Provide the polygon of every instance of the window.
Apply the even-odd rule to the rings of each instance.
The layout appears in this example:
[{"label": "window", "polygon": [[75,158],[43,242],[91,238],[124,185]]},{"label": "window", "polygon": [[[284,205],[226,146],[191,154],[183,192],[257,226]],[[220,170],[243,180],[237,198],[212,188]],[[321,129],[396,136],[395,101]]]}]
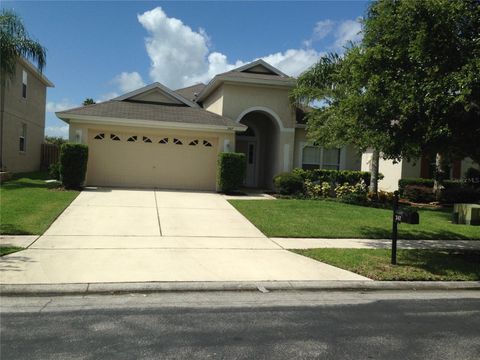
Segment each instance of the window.
[{"label": "window", "polygon": [[179,145],[183,145],[183,144],[179,139],[175,138],[174,137],[173,142],[174,144]]},{"label": "window", "polygon": [[137,140],[137,136],[132,136],[128,138],[127,141],[128,142],[136,142]]},{"label": "window", "polygon": [[207,147],[212,147],[212,145],[209,141],[205,140],[203,140],[203,145]]},{"label": "window", "polygon": [[28,76],[26,71],[24,69],[22,72],[22,96],[25,100],[27,96],[27,78]]},{"label": "window", "polygon": [[151,139],[145,136],[143,136],[143,139],[142,137],[144,143],[152,143]]},{"label": "window", "polygon": [[120,141],[120,140],[119,136],[118,136],[114,134],[110,134],[110,139],[113,141]]},{"label": "window", "polygon": [[302,163],[302,169],[319,169],[340,170],[340,155],[341,149],[326,149],[316,146],[305,146],[303,150]]},{"label": "window", "polygon": [[160,144],[168,144],[169,139],[168,138],[164,138],[160,140],[159,143]]},{"label": "window", "polygon": [[192,141],[188,144],[191,146],[195,146],[198,145],[198,141],[199,143],[198,139]]},{"label": "window", "polygon": [[97,134],[94,138],[94,139],[99,140],[103,140],[105,136],[105,135],[104,133],[101,133]]},{"label": "window", "polygon": [[19,151],[24,152],[26,151],[26,140],[27,130],[27,126],[26,124],[22,124],[20,128],[19,143]]}]

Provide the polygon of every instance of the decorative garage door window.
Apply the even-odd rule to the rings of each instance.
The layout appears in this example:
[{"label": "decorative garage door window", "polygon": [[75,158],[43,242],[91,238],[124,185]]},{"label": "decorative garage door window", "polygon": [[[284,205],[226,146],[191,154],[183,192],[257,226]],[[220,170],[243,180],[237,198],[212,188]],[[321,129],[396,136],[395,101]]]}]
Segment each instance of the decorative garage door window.
[{"label": "decorative garage door window", "polygon": [[132,136],[128,138],[127,141],[128,142],[136,142],[137,140],[137,136]]},{"label": "decorative garage door window", "polygon": [[151,139],[145,136],[143,136],[143,142],[146,143],[152,143]]},{"label": "decorative garage door window", "polygon": [[183,145],[182,141],[176,138],[174,138],[173,141],[174,144],[179,145]]},{"label": "decorative garage door window", "polygon": [[191,146],[195,146],[198,145],[199,142],[198,139],[196,139],[192,141],[188,144]]},{"label": "decorative garage door window", "polygon": [[120,140],[119,136],[118,136],[114,134],[110,134],[110,139],[114,141],[120,141]]},{"label": "decorative garage door window", "polygon": [[99,140],[103,140],[105,136],[105,135],[104,133],[101,133],[97,134],[94,138],[94,139]]},{"label": "decorative garage door window", "polygon": [[212,147],[212,145],[209,141],[205,140],[203,140],[203,145],[206,147]]},{"label": "decorative garage door window", "polygon": [[160,140],[159,143],[160,144],[168,144],[169,140],[168,138],[164,138]]}]

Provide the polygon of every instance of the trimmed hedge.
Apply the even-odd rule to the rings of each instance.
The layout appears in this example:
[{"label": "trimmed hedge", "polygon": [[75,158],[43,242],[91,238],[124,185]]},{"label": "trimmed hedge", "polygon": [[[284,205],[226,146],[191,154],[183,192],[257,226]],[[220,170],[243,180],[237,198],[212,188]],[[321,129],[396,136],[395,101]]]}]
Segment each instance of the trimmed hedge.
[{"label": "trimmed hedge", "polygon": [[65,188],[73,188],[71,189],[79,188],[84,184],[88,158],[88,146],[81,144],[66,143],[61,145],[60,156],[60,177]]},{"label": "trimmed hedge", "polygon": [[304,189],[304,181],[300,175],[292,173],[285,172],[278,175],[274,177],[273,182],[274,180],[275,191],[282,195],[290,195],[303,193]]},{"label": "trimmed hedge", "polygon": [[226,193],[234,191],[239,189],[243,184],[245,178],[246,172],[246,159],[245,154],[241,153],[220,153],[218,159],[218,174],[217,178],[219,190]]},{"label": "trimmed hedge", "polygon": [[[398,188],[400,195],[404,195],[405,188],[409,185],[429,187],[429,188],[433,189],[434,183],[434,179],[416,178],[406,178],[398,180]],[[462,182],[457,180],[444,180],[444,185],[445,189],[453,188],[462,186]]]},{"label": "trimmed hedge", "polygon": [[[370,172],[361,171],[339,170],[314,169],[310,170],[305,170],[300,168],[296,168],[291,172],[300,176],[304,181],[307,180],[320,183],[327,182],[334,185],[347,183],[351,185],[354,185],[362,181],[369,187],[370,181]],[[383,179],[383,175],[379,174],[379,179]]]}]

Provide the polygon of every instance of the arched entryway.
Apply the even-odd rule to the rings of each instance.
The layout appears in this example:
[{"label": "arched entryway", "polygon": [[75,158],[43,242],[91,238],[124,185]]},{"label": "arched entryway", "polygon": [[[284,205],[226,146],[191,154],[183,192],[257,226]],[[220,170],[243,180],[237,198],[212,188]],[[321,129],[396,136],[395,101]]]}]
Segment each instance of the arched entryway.
[{"label": "arched entryway", "polygon": [[242,114],[237,121],[249,127],[246,132],[236,133],[236,152],[240,152],[246,155],[247,164],[245,185],[248,187],[271,189],[273,185],[272,180],[274,175],[278,172],[279,136],[280,129],[275,115],[263,110],[254,110]]}]

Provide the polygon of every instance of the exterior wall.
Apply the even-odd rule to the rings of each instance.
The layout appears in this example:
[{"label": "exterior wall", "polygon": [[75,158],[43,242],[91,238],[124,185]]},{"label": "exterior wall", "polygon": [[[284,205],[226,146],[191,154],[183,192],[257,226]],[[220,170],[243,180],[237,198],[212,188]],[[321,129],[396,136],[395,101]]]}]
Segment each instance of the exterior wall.
[{"label": "exterior wall", "polygon": [[294,158],[293,167],[296,168],[300,168],[302,167],[302,163],[303,149],[308,143],[306,136],[306,129],[298,128],[295,129],[294,148]]},{"label": "exterior wall", "polygon": [[[46,86],[38,79],[36,75],[27,68],[17,62],[16,74],[14,78],[7,84],[5,96],[5,102],[3,132],[1,135],[3,140],[3,164],[5,169],[12,172],[26,172],[39,170],[41,158],[41,145],[44,139],[46,95]],[[19,136],[22,123],[27,124],[26,145],[26,152],[19,152]],[[27,96],[25,100],[22,96],[22,70],[27,71]]]},{"label": "exterior wall", "polygon": [[[384,179],[379,181],[378,186],[379,190],[391,192],[398,190],[398,180],[402,178],[402,162],[394,164],[392,160],[385,160],[380,157],[379,166],[379,172],[384,175]],[[368,150],[362,154],[361,167],[361,171],[371,171],[371,165],[372,151]]]},{"label": "exterior wall", "polygon": [[223,85],[217,88],[203,103],[203,107],[207,110],[214,113],[221,115],[223,114]]},{"label": "exterior wall", "polygon": [[[192,131],[172,129],[162,129],[143,127],[135,127],[115,125],[110,125],[91,124],[79,122],[70,122],[69,135],[71,142],[80,142],[85,144],[89,144],[89,133],[103,131],[107,133],[129,134],[140,136],[148,136],[156,139],[163,136],[193,139],[201,138],[210,139],[216,143],[215,164],[219,153],[228,150],[225,145],[235,146],[235,136],[233,132]],[[177,154],[173,154],[168,163],[168,173],[175,174],[176,178],[172,180],[172,185],[163,185],[168,183],[158,183],[169,188],[188,188],[185,186],[176,187],[175,183],[181,184],[188,182],[181,176],[188,177],[193,177],[195,173],[202,171],[205,164],[201,161],[189,163],[190,173],[182,174],[182,151]],[[94,184],[98,179],[93,172],[98,165],[94,159],[90,159],[87,169],[87,177],[86,181],[87,185],[107,185],[105,184]],[[125,167],[125,171],[129,171],[126,165],[134,166],[140,165],[133,158],[129,161],[114,155],[102,154],[108,157],[113,161],[118,162],[117,167]],[[155,152],[145,152],[142,163],[147,164],[155,162],[156,155]],[[151,186],[148,177],[146,176],[137,179],[138,186]],[[216,178],[216,169],[211,169],[211,176]],[[201,187],[202,190],[215,190],[215,186],[212,188]],[[104,151],[111,151],[107,147]],[[77,135],[81,136],[77,140]]]}]

